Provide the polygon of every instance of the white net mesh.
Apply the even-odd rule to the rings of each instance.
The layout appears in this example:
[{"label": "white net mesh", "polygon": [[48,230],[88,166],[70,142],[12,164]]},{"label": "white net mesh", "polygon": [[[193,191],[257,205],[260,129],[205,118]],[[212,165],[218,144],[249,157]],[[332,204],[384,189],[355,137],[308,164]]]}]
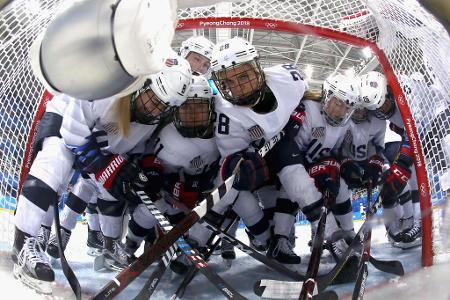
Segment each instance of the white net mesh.
[{"label": "white net mesh", "polygon": [[[360,45],[375,43],[388,59],[387,64],[379,57],[380,61],[396,94],[398,103],[405,121],[411,115],[407,128],[412,143],[419,141],[425,155],[416,147],[418,165],[419,187],[425,217],[432,215],[426,203],[433,202],[433,209],[443,205],[450,185],[450,178],[448,166],[450,162],[449,135],[450,122],[448,95],[450,80],[450,40],[448,34],[436,20],[413,0],[304,0],[274,1],[265,0],[234,3],[224,3],[214,6],[180,10],[178,29],[214,29],[214,37],[218,40],[251,29],[281,31],[293,34],[308,34]],[[54,14],[59,4],[57,0],[42,1],[16,0],[0,12],[0,75],[1,79],[0,96],[1,151],[0,174],[0,207],[9,211],[15,202],[19,177],[19,171],[33,119],[43,92],[42,87],[31,74],[27,53],[31,43],[44,28]],[[0,241],[10,241],[13,228],[10,217],[1,228]],[[431,234],[432,224],[424,223],[424,235]],[[440,224],[443,219],[435,219],[434,225]],[[431,237],[423,242],[431,245]],[[435,216],[441,216],[440,210],[436,210]],[[430,260],[430,252],[423,255]],[[233,28],[231,32],[220,28]],[[402,101],[403,93],[407,101]]]}]

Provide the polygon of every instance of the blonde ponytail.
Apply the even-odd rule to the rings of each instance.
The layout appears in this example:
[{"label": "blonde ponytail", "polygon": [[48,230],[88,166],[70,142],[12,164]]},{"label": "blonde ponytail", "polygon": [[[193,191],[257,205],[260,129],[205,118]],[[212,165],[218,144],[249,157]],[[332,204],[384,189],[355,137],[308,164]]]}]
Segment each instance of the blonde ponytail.
[{"label": "blonde ponytail", "polygon": [[304,94],[302,100],[311,100],[319,102],[322,100],[322,91],[320,90],[306,90]]},{"label": "blonde ponytail", "polygon": [[130,107],[131,103],[131,95],[121,97],[117,102],[114,109],[117,122],[117,126],[120,134],[124,137],[127,137],[129,133],[131,116],[131,111]]}]

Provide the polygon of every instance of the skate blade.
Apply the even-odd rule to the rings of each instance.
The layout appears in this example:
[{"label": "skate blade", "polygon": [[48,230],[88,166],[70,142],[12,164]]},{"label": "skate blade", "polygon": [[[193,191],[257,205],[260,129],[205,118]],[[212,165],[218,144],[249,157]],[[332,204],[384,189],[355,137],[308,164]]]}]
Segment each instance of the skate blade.
[{"label": "skate blade", "polygon": [[30,276],[24,271],[22,267],[21,267],[16,264],[14,264],[13,271],[14,278],[15,278],[21,282],[21,283],[35,291],[36,293],[41,294],[48,295],[52,295],[52,290],[51,283],[49,282],[44,281],[35,279]]},{"label": "skate blade", "polygon": [[93,265],[94,271],[99,271],[105,268],[105,258],[103,254],[101,254],[95,257]]},{"label": "skate blade", "polygon": [[406,250],[417,247],[422,245],[422,240],[423,239],[419,238],[414,241],[410,243],[406,243],[400,242],[396,247],[400,248],[404,250]]},{"label": "skate blade", "polygon": [[232,265],[232,261],[234,260],[230,259],[223,259],[224,265],[226,269],[230,269]]},{"label": "skate blade", "polygon": [[89,247],[88,246],[87,255],[94,257],[96,257],[102,254],[102,249],[95,248]]}]

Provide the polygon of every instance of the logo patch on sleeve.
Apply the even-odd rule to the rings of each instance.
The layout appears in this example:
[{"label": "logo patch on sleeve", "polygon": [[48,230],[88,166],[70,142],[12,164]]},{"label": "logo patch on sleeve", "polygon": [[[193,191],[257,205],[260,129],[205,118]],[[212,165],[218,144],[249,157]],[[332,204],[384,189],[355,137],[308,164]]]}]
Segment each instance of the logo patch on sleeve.
[{"label": "logo patch on sleeve", "polygon": [[258,125],[255,125],[247,129],[252,140],[253,141],[259,140],[259,139],[263,138],[264,134],[264,132],[262,128]]}]

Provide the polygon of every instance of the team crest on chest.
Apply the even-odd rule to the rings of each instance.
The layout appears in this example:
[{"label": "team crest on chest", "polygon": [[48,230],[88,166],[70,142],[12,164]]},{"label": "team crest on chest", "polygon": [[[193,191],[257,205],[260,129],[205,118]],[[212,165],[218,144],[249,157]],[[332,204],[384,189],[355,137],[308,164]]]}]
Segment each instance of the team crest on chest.
[{"label": "team crest on chest", "polygon": [[316,127],[312,129],[312,137],[316,139],[320,139],[320,138],[324,137],[325,133],[325,127]]},{"label": "team crest on chest", "polygon": [[256,125],[249,128],[248,127],[249,136],[251,137],[252,141],[260,140],[264,136],[264,132],[262,128],[258,125]]},{"label": "team crest on chest", "polygon": [[198,169],[202,168],[204,164],[204,163],[203,159],[199,156],[198,156],[193,159],[192,159],[190,163],[191,167]]}]

